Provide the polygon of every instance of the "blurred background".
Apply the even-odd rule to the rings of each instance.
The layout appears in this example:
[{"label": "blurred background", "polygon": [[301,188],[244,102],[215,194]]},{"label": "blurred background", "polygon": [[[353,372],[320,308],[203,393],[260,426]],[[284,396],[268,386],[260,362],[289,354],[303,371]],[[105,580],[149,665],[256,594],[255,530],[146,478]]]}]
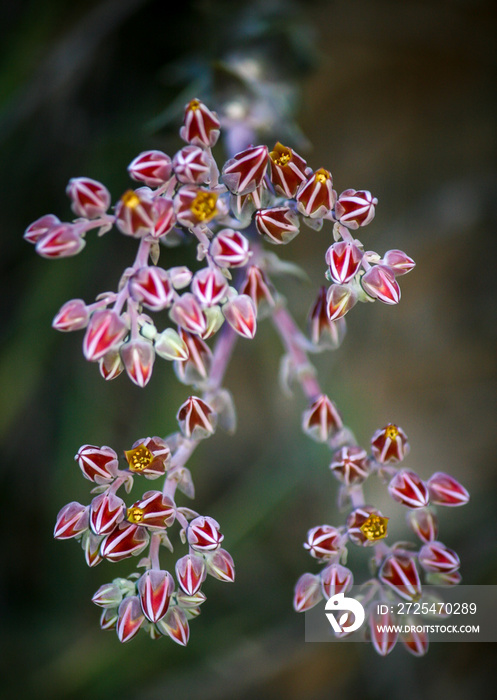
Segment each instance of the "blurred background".
[{"label": "blurred background", "polygon": [[[269,322],[262,322],[255,341],[240,341],[224,383],[234,394],[240,423],[235,437],[220,433],[199,447],[191,462],[197,493],[195,508],[218,519],[238,570],[234,586],[208,580],[202,615],[191,624],[191,640],[186,650],[165,639],[154,642],[141,635],[126,646],[98,628],[99,611],[89,599],[102,583],[130,571],[129,561],[87,569],[78,544],[51,539],[56,512],[70,500],[88,501],[88,488],[72,458],[81,444],[108,444],[120,452],[141,436],[173,432],[177,408],[190,391],[177,383],[169,363],[157,362],[152,383],[141,391],[123,377],[107,384],[81,354],[82,333],[58,334],[49,327],[54,314],[69,297],[92,300],[99,291],[114,289],[121,271],[134,257],[135,243],[115,232],[98,240],[91,234],[83,255],[52,263],[37,257],[21,235],[28,224],[47,212],[71,218],[65,187],[70,177],[85,175],[106,183],[115,200],[130,186],[125,167],[141,150],[158,148],[172,154],[182,145],[177,134],[185,102],[201,96],[214,110],[233,95],[243,94],[264,109],[269,123],[259,139],[270,146],[278,139],[298,150],[313,168],[324,167],[332,171],[336,190],[369,188],[379,200],[375,221],[362,233],[366,247],[382,252],[401,247],[418,262],[415,271],[401,280],[403,296],[400,306],[361,305],[348,316],[348,334],[340,350],[315,357],[324,389],[333,397],[361,443],[366,446],[374,430],[393,420],[408,433],[412,450],[405,464],[425,478],[438,470],[450,472],[472,492],[468,506],[441,512],[441,539],[460,554],[465,584],[495,584],[497,572],[496,363],[496,285],[493,264],[496,252],[496,61],[494,3],[476,0],[319,0],[183,1],[175,7],[161,0],[25,0],[2,7],[0,89],[2,322],[0,332],[2,511],[5,515],[0,589],[2,689],[18,698],[82,699],[87,697],[141,699],[320,698],[492,698],[497,645],[433,644],[426,658],[414,660],[399,645],[388,658],[379,658],[369,645],[305,644],[303,616],[292,612],[293,585],[302,572],[319,570],[301,546],[308,529],[321,523],[341,524],[327,450],[299,433],[303,396],[284,397],[277,380],[281,346]],[[282,288],[301,326],[324,276],[324,255],[331,231],[304,229],[291,245],[278,251],[284,260],[299,261],[310,281],[282,282]],[[167,266],[195,261],[193,248],[169,249]],[[372,488],[371,501],[381,508],[383,492]],[[368,573],[359,556],[357,581]],[[399,539],[406,535],[398,508]]]}]

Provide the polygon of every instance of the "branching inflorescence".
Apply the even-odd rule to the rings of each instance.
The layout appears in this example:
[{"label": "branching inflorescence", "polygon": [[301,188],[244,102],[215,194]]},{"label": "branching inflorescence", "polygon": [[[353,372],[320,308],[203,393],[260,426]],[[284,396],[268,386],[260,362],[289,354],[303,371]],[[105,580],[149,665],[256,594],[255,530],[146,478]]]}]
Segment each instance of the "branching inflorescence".
[{"label": "branching inflorescence", "polygon": [[[180,136],[187,144],[171,158],[157,149],[139,154],[128,167],[129,175],[142,186],[125,191],[109,215],[111,196],[103,184],[85,177],[73,178],[66,189],[77,219],[66,223],[49,213],[26,228],[25,237],[44,258],[64,258],[81,252],[87,232],[95,228],[101,236],[115,226],[122,234],[138,239],[136,261],[124,271],[116,291],[102,293],[91,305],[78,298],[64,303],[52,322],[59,331],[85,330],[82,350],[87,360],[98,364],[103,379],[112,380],[124,371],[141,388],[150,381],[156,356],[173,362],[178,381],[194,387],[198,395],[189,396],[176,412],[180,430],[164,438],[148,437],[137,440],[124,454],[124,468],[120,468],[118,454],[109,446],[82,445],[75,458],[85,478],[95,483],[91,504],[69,503],[58,514],[54,534],[57,539],[79,539],[90,567],[143,554],[137,566],[145,570],[100,586],[92,601],[102,608],[101,628],[115,629],[121,642],[129,641],[143,628],[153,639],[165,635],[184,646],[189,640],[189,620],[198,615],[206,598],[201,589],[207,575],[232,583],[235,564],[223,547],[219,524],[212,518],[176,504],[176,490],[193,499],[194,486],[187,462],[201,440],[211,436],[219,425],[232,432],[235,428],[235,410],[230,393],[221,385],[237,337],[254,338],[259,318],[269,315],[287,350],[282,363],[284,380],[299,383],[309,405],[303,416],[303,431],[332,449],[331,473],[341,482],[338,503],[349,512],[344,527],[322,525],[309,530],[304,547],[323,565],[320,575],[304,574],[295,587],[294,608],[305,612],[322,599],[350,589],[354,577],[345,565],[348,544],[373,548],[373,577],[368,583],[364,604],[387,600],[393,593],[412,600],[421,598],[420,566],[429,582],[458,583],[458,555],[437,540],[437,522],[433,505],[463,505],[470,496],[451,476],[437,471],[426,483],[414,473],[397,467],[409,450],[404,431],[392,424],[374,433],[370,455],[356,444],[353,433],[345,426],[335,405],[322,390],[308,354],[338,347],[345,334],[345,315],[359,300],[397,304],[401,296],[397,278],[413,269],[414,261],[401,250],[390,250],[382,256],[366,249],[353,233],[373,221],[377,200],[368,191],[348,189],[337,196],[329,170],[312,170],[296,151],[277,142],[271,152],[266,145],[243,147],[219,169],[212,153],[223,122],[197,98],[187,104]],[[291,242],[303,223],[317,231],[328,221],[334,238],[325,255],[327,286],[321,287],[309,314],[309,338],[299,330],[271,276],[295,270],[262,246],[262,238],[275,246]],[[404,543],[385,545],[389,518],[366,503],[362,485],[374,473],[384,481],[392,498],[407,507],[409,525],[422,542],[419,552]],[[193,240],[197,243],[197,260],[203,265],[193,273],[187,266],[159,267],[159,259],[170,245]],[[175,562],[175,577],[160,564],[165,548],[174,551],[168,534],[178,522],[180,543],[189,550]],[[130,494],[136,477],[163,481],[162,489],[148,491],[129,506],[117,492]],[[379,654],[389,653],[397,637],[375,634],[375,617],[370,613],[371,638]],[[426,652],[427,640],[421,637],[402,640],[417,655]],[[167,309],[172,325],[159,330],[150,314]],[[216,338],[212,350],[207,341]]]}]

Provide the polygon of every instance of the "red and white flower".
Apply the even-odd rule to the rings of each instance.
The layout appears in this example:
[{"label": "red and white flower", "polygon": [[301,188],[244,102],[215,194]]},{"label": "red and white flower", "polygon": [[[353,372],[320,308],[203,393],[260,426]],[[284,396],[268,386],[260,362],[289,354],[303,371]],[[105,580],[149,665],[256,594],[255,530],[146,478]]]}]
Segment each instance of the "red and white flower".
[{"label": "red and white flower", "polygon": [[128,173],[133,179],[144,183],[150,187],[157,187],[165,183],[170,179],[172,172],[171,160],[169,156],[161,151],[157,150],[149,150],[141,153],[132,161],[128,167]]},{"label": "red and white flower", "polygon": [[353,584],[353,574],[349,569],[337,563],[332,563],[325,567],[320,574],[321,588],[323,596],[328,599],[338,593],[345,593],[350,590]]},{"label": "red and white flower", "polygon": [[244,235],[237,231],[230,229],[223,229],[214,237],[210,245],[210,253],[214,261],[221,267],[241,267],[247,264],[251,256],[249,241]]},{"label": "red and white flower", "polygon": [[206,566],[203,558],[192,553],[177,560],[175,569],[178,582],[185,593],[190,596],[195,595],[199,590],[206,576]]},{"label": "red and white flower", "polygon": [[39,238],[36,243],[35,248],[36,252],[41,256],[50,259],[70,257],[79,253],[85,247],[85,240],[82,236],[79,228],[75,225],[67,223],[60,223],[50,228],[47,233]]},{"label": "red and white flower", "polygon": [[414,260],[401,250],[394,249],[386,252],[383,258],[382,263],[388,267],[393,271],[395,276],[406,274],[412,270],[415,266]]},{"label": "red and white flower", "polygon": [[132,276],[129,282],[129,289],[131,297],[148,308],[154,311],[158,311],[168,307],[171,303],[173,298],[173,291],[167,271],[159,267],[153,266],[146,266],[138,269],[136,273]]},{"label": "red and white flower", "polygon": [[84,329],[88,323],[90,315],[88,308],[83,300],[79,299],[74,299],[65,303],[60,309],[52,321],[52,327],[57,330],[65,332]]},{"label": "red and white flower", "polygon": [[339,284],[344,284],[353,279],[359,269],[363,255],[363,252],[354,244],[348,241],[340,241],[332,245],[326,252],[325,259],[329,267],[330,273],[333,281]]},{"label": "red and white flower", "polygon": [[129,377],[137,386],[144,387],[149,381],[151,377],[155,358],[155,353],[154,346],[150,341],[139,339],[133,339],[122,345],[120,352],[125,369]]},{"label": "red and white flower", "polygon": [[295,587],[294,594],[293,605],[296,612],[304,612],[312,608],[323,599],[323,594],[321,590],[321,585],[320,576],[308,573],[304,573],[298,580]]},{"label": "red and white flower", "polygon": [[307,180],[307,165],[305,160],[290,148],[284,146],[278,141],[270,153],[271,181],[275,187],[276,191],[289,198],[293,198],[295,195],[299,186]]},{"label": "red and white flower", "polygon": [[164,617],[168,609],[172,592],[174,591],[174,582],[172,577],[167,571],[150,569],[146,571],[137,582],[137,586],[141,608],[145,616],[150,622],[155,623]]},{"label": "red and white flower", "polygon": [[432,572],[451,573],[457,570],[460,566],[460,561],[456,552],[445,546],[442,542],[437,541],[433,541],[423,545],[419,552],[418,557],[419,562],[425,571]]},{"label": "red and white flower", "polygon": [[419,574],[413,558],[400,553],[396,553],[387,557],[384,561],[381,567],[378,575],[380,580],[391,588],[396,594],[405,599],[410,600],[417,600],[421,595],[421,584]]},{"label": "red and white flower", "polygon": [[83,352],[87,360],[92,361],[97,361],[109,352],[118,348],[128,333],[128,326],[123,318],[110,309],[102,309],[94,312],[89,321],[83,342]]},{"label": "red and white flower", "polygon": [[111,201],[110,193],[104,185],[99,182],[89,178],[83,177],[71,179],[66,189],[66,193],[72,201],[71,208],[77,216],[93,219],[103,215],[109,208]]},{"label": "red and white flower", "polygon": [[128,463],[130,471],[136,474],[140,474],[151,480],[164,475],[169,465],[171,457],[171,452],[167,443],[161,437],[145,437],[147,438],[137,440],[132,446],[131,450],[125,451],[125,457]]},{"label": "red and white flower", "polygon": [[426,485],[415,472],[403,469],[398,472],[389,483],[388,490],[393,499],[402,504],[410,508],[423,508],[429,503],[429,493]]},{"label": "red and white flower", "polygon": [[117,623],[116,624],[116,631],[120,642],[124,643],[131,640],[139,631],[145,620],[138,596],[129,596],[124,599],[119,606]]},{"label": "red and white flower", "polygon": [[344,446],[334,453],[330,468],[335,476],[341,481],[348,486],[360,484],[368,477],[370,470],[370,466],[366,450],[357,446]]},{"label": "red and white flower", "polygon": [[215,551],[206,554],[206,561],[207,573],[215,578],[224,582],[234,582],[235,574],[234,562],[230,554],[222,548],[220,548]]},{"label": "red and white flower", "polygon": [[177,414],[177,419],[182,432],[187,438],[191,438],[195,440],[208,437],[215,432],[216,420],[216,415],[212,408],[203,400],[194,396],[190,396],[182,405]]},{"label": "red and white flower", "polygon": [[88,506],[84,506],[77,502],[71,502],[63,507],[58,513],[54,530],[54,538],[59,539],[68,539],[78,537],[88,529],[89,521],[89,510]]},{"label": "red and white flower", "polygon": [[193,293],[201,304],[208,306],[212,306],[221,302],[226,296],[228,289],[228,283],[226,278],[218,268],[210,267],[205,267],[196,272],[192,280],[191,289]]},{"label": "red and white flower", "polygon": [[333,183],[331,173],[323,168],[321,168],[316,171],[304,182],[299,187],[296,196],[298,211],[305,216],[313,218],[318,218],[322,217],[332,209],[335,203],[336,194],[332,187]]},{"label": "red and white flower", "polygon": [[89,523],[94,534],[102,536],[110,533],[124,520],[126,509],[124,501],[109,490],[93,498],[90,508],[90,516]]},{"label": "red and white flower", "polygon": [[215,112],[210,111],[199,99],[193,99],[186,105],[184,117],[184,125],[180,130],[180,137],[186,142],[203,147],[210,147],[214,146],[219,136],[220,130],[220,123]]},{"label": "red and white flower", "polygon": [[266,238],[270,243],[277,244],[286,244],[293,240],[299,232],[299,220],[297,215],[288,207],[283,206],[264,209],[259,209],[255,214],[255,221],[258,232]]},{"label": "red and white flower", "polygon": [[35,244],[49,232],[52,228],[61,223],[59,218],[51,213],[36,220],[27,227],[24,233],[23,238],[30,243]]},{"label": "red and white flower", "polygon": [[186,615],[183,609],[176,605],[170,606],[165,616],[157,622],[157,627],[163,635],[167,635],[174,641],[182,646],[186,646],[188,642],[190,632]]},{"label": "red and white flower", "polygon": [[426,507],[421,509],[412,510],[407,513],[407,522],[412,531],[424,542],[427,543],[436,540],[438,535],[438,521],[434,512]]},{"label": "red and white flower", "polygon": [[251,297],[246,294],[240,294],[233,299],[229,301],[222,306],[222,312],[226,320],[233,329],[241,336],[246,338],[253,339],[256,333],[257,327],[257,312]]},{"label": "red and white flower", "polygon": [[194,294],[186,292],[174,303],[170,311],[170,316],[173,321],[182,328],[187,331],[194,334],[201,335],[205,332],[207,324],[206,319],[199,302]]},{"label": "red and white flower", "polygon": [[107,446],[98,447],[91,445],[83,445],[78,451],[74,459],[76,460],[85,478],[98,484],[111,482],[116,476],[118,465],[118,457],[116,452],[111,448]]},{"label": "red and white flower", "polygon": [[360,226],[364,226],[370,223],[375,215],[375,208],[378,202],[377,198],[373,197],[370,192],[365,190],[357,191],[352,189],[348,189],[341,193],[335,205],[335,218],[350,229],[356,229]]},{"label": "red and white flower", "polygon": [[326,300],[326,309],[329,321],[334,322],[342,318],[357,302],[357,294],[351,286],[346,285],[332,284],[328,290]]},{"label": "red and white flower", "polygon": [[341,547],[342,537],[339,531],[334,527],[327,525],[323,525],[312,528],[307,534],[307,538],[304,546],[315,559],[328,559],[339,552]]},{"label": "red and white flower", "polygon": [[361,284],[365,292],[370,296],[390,305],[399,303],[401,296],[401,291],[392,269],[380,264],[378,264],[371,267],[361,278]]},{"label": "red and white flower", "polygon": [[402,428],[393,424],[389,424],[383,428],[376,431],[373,435],[371,441],[371,446],[374,458],[381,464],[394,464],[402,461],[409,452],[410,448],[407,437]]},{"label": "red and white flower", "polygon": [[336,321],[329,321],[327,309],[327,290],[325,286],[321,286],[316,299],[310,310],[308,320],[310,335],[312,342],[319,347],[324,347],[337,348],[341,343],[345,334],[346,328],[344,319],[340,318]]},{"label": "red and white flower", "polygon": [[252,147],[238,153],[224,165],[222,172],[222,179],[227,188],[234,194],[239,195],[247,194],[253,191],[260,186],[266,172],[269,156],[268,148],[264,145]]},{"label": "red and white flower", "polygon": [[202,184],[209,181],[210,165],[210,161],[206,151],[202,147],[190,145],[183,148],[177,152],[173,159],[173,166],[176,177],[181,183],[188,184]]},{"label": "red and white flower", "polygon": [[216,520],[208,516],[199,516],[190,521],[187,531],[187,540],[192,549],[201,552],[207,552],[219,549],[221,543],[224,538],[220,531],[220,527]]},{"label": "red and white flower", "polygon": [[149,537],[146,528],[124,521],[103,540],[100,549],[100,555],[113,563],[138,554],[148,545]]},{"label": "red and white flower", "polygon": [[377,653],[383,656],[388,655],[393,649],[398,639],[398,634],[396,626],[396,620],[390,611],[383,613],[378,612],[378,606],[374,605],[370,613],[369,622],[369,627],[372,643]]},{"label": "red and white flower", "polygon": [[137,238],[141,238],[154,232],[156,219],[156,210],[151,190],[145,187],[135,191],[129,190],[124,193],[115,208],[116,221],[116,225],[122,233]]},{"label": "red and white flower", "polygon": [[323,394],[316,398],[310,407],[304,411],[302,427],[303,431],[315,440],[319,442],[325,442],[334,434],[343,427],[343,422],[334,402],[330,400],[328,396]]},{"label": "red and white flower", "polygon": [[427,483],[430,495],[430,499],[433,504],[453,507],[466,504],[469,500],[470,496],[467,490],[454,478],[449,475],[442,472],[436,472],[430,478]]},{"label": "red and white flower", "polygon": [[172,525],[176,516],[176,507],[173,500],[159,491],[149,491],[144,493],[141,499],[134,503],[131,507],[127,509],[126,515],[128,522],[152,529],[164,529]]}]

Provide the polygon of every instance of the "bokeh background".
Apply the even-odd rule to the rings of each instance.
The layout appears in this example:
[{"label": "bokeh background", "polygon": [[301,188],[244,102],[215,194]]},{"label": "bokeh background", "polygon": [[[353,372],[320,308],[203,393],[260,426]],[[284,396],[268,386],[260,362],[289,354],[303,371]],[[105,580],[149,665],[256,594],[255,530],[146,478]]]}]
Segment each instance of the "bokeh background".
[{"label": "bokeh background", "polygon": [[[0,327],[2,574],[0,586],[2,689],[12,697],[79,700],[87,697],[140,699],[320,698],[492,698],[497,646],[478,644],[436,644],[423,659],[413,659],[399,647],[383,660],[368,645],[304,644],[304,621],[291,608],[294,581],[305,571],[318,570],[301,546],[308,528],[323,522],[340,524],[327,450],[299,434],[302,394],[287,398],[277,384],[281,347],[269,322],[262,323],[255,341],[240,341],[225,383],[235,396],[240,421],[236,437],[219,433],[197,450],[191,464],[197,491],[196,508],[219,519],[237,566],[237,582],[229,587],[210,580],[202,616],[193,622],[188,648],[140,637],[125,646],[98,628],[99,611],[89,600],[100,584],[129,570],[128,562],[87,569],[77,544],[52,541],[55,514],[69,500],[87,501],[88,489],[72,459],[82,443],[108,444],[120,451],[145,434],[165,435],[175,429],[175,412],[189,390],[176,382],[170,365],[158,361],[151,384],[141,391],[123,377],[107,385],[81,356],[81,334],[59,335],[49,327],[54,314],[68,298],[92,299],[99,291],[112,289],[133,255],[134,242],[114,233],[90,242],[78,258],[52,262],[39,259],[21,237],[26,225],[47,212],[71,216],[64,190],[70,176],[86,175],[105,182],[116,199],[129,185],[125,167],[141,149],[159,148],[173,154],[181,145],[177,132],[184,103],[198,95],[215,108],[239,91],[262,104],[275,119],[259,137],[271,147],[277,138],[301,151],[311,165],[331,169],[337,190],[368,188],[379,198],[376,220],[363,232],[365,245],[381,252],[399,246],[418,262],[415,271],[403,280],[400,306],[362,305],[351,312],[346,341],[338,351],[315,358],[323,384],[364,446],[375,429],[395,420],[409,435],[412,450],[406,465],[425,477],[438,470],[451,472],[472,491],[467,507],[441,513],[441,538],[461,555],[464,583],[495,583],[497,574],[496,513],[496,241],[496,61],[494,3],[477,0],[198,1],[186,0],[174,6],[161,0],[25,0],[2,7],[0,89],[2,323]],[[310,281],[282,281],[282,287],[301,325],[322,279],[329,232],[305,230],[280,255],[303,266]],[[168,266],[194,260],[193,249],[169,250]],[[373,488],[371,499],[380,506],[384,496]]]}]

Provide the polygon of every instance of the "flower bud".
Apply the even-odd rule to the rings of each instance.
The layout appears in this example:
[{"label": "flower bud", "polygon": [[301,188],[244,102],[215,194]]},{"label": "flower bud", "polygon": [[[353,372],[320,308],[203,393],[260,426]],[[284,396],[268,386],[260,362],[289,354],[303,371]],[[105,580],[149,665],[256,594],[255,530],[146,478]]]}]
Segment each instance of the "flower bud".
[{"label": "flower bud", "polygon": [[200,398],[191,395],[181,406],[176,416],[181,430],[185,437],[195,440],[206,438],[214,433],[216,424],[216,414],[210,406]]},{"label": "flower bud", "polygon": [[429,495],[428,488],[416,473],[405,469],[398,471],[389,484],[388,490],[393,499],[402,504],[410,508],[423,508],[429,503]]},{"label": "flower bud", "polygon": [[141,499],[133,504],[127,511],[126,515],[128,522],[153,529],[164,529],[172,525],[175,519],[176,513],[176,508],[174,502],[160,491],[148,491],[143,495]]},{"label": "flower bud", "polygon": [[141,606],[143,613],[150,622],[155,623],[164,617],[168,609],[171,595],[174,589],[174,582],[172,577],[167,571],[159,570],[147,570],[140,578],[137,583],[137,587]]},{"label": "flower bud", "polygon": [[154,227],[150,234],[153,239],[159,239],[167,235],[171,230],[176,222],[176,219],[174,211],[174,204],[172,199],[161,197],[154,198],[152,209],[152,215],[154,222]]},{"label": "flower bud", "polygon": [[323,596],[321,591],[320,582],[320,577],[309,573],[304,573],[298,580],[295,587],[294,594],[293,605],[296,612],[305,612],[313,607],[322,600]]},{"label": "flower bud", "polygon": [[103,538],[88,530],[82,536],[81,543],[85,556],[85,561],[90,568],[97,566],[102,560],[100,549]]},{"label": "flower bud", "polygon": [[257,312],[251,297],[245,294],[241,294],[236,297],[222,306],[222,312],[226,320],[233,329],[241,336],[246,338],[253,339],[256,333],[257,325]]},{"label": "flower bud", "polygon": [[296,196],[298,211],[307,217],[316,218],[321,218],[333,208],[336,198],[336,194],[332,187],[332,177],[330,172],[322,168],[319,169],[304,182],[299,187]]},{"label": "flower bud", "polygon": [[77,216],[93,219],[103,215],[108,210],[111,200],[110,194],[106,187],[99,182],[89,178],[83,177],[71,179],[66,189],[66,193],[72,201],[71,208]]},{"label": "flower bud", "polygon": [[58,513],[54,530],[54,538],[59,539],[67,539],[79,536],[88,529],[89,517],[89,509],[77,502],[71,502],[63,507]]},{"label": "flower bud", "polygon": [[378,202],[377,198],[373,197],[369,191],[356,191],[352,189],[348,189],[341,193],[335,205],[335,217],[341,223],[351,229],[356,229],[360,226],[364,226],[370,223],[375,215],[375,207]]},{"label": "flower bud", "polygon": [[189,596],[194,596],[200,589],[202,583],[205,579],[206,575],[206,566],[204,560],[200,557],[193,554],[188,554],[176,561],[176,576],[179,583],[184,592]]},{"label": "flower bud", "polygon": [[409,629],[409,632],[400,633],[400,639],[408,652],[417,657],[423,656],[428,652],[429,641],[427,633],[424,631],[423,627],[415,624],[416,620],[412,617],[406,619],[407,624],[404,629]]},{"label": "flower bud", "polygon": [[104,539],[101,545],[100,552],[101,556],[113,562],[120,561],[131,556],[139,554],[148,544],[149,540],[149,536],[145,528],[125,521],[123,521],[117,528]]},{"label": "flower bud", "polygon": [[114,379],[120,375],[124,370],[124,366],[121,360],[120,353],[116,350],[106,353],[103,357],[98,360],[100,375],[107,381]]},{"label": "flower bud", "polygon": [[388,655],[393,649],[398,639],[396,620],[390,611],[383,613],[379,613],[376,605],[373,605],[370,613],[369,622],[369,628],[371,637],[371,641],[377,653],[382,656]]},{"label": "flower bud", "polygon": [[36,252],[41,256],[49,259],[70,257],[79,253],[85,247],[85,242],[75,225],[66,223],[61,223],[50,228],[46,234],[38,239],[35,248]]},{"label": "flower bud", "polygon": [[120,351],[122,360],[126,371],[130,379],[138,386],[143,388],[149,381],[151,377],[155,358],[155,353],[153,344],[149,341],[137,339],[129,341],[122,346]]},{"label": "flower bud", "polygon": [[415,266],[415,262],[401,250],[394,249],[386,252],[383,258],[382,263],[391,269],[396,277],[405,274],[406,274],[412,270]]},{"label": "flower bud", "polygon": [[[175,362],[174,367],[179,380],[186,384],[196,384],[206,379],[210,372],[212,360],[212,353],[210,349],[202,339],[197,336],[182,330],[180,333],[181,338],[185,344],[188,352],[188,356],[187,361]],[[204,314],[206,318],[206,322],[208,322],[208,314]]]},{"label": "flower bud", "polygon": [[303,431],[315,440],[319,442],[325,442],[339,430],[344,426],[335,404],[324,394],[323,394],[314,401],[310,407],[304,411],[303,418]]},{"label": "flower bud", "polygon": [[52,327],[57,330],[67,332],[86,328],[90,315],[87,307],[83,300],[79,299],[74,299],[65,303],[60,309],[52,321]]},{"label": "flower bud", "polygon": [[192,280],[191,289],[196,298],[200,303],[210,307],[219,303],[225,298],[228,290],[228,283],[225,277],[218,268],[205,267],[196,272]]},{"label": "flower bud", "polygon": [[52,214],[48,214],[36,220],[27,227],[24,233],[23,238],[30,243],[35,244],[49,232],[52,228],[61,223],[58,217]]},{"label": "flower bud", "polygon": [[145,621],[140,604],[138,596],[129,596],[122,601],[118,610],[118,617],[116,627],[116,631],[120,642],[124,643],[132,639],[138,632]]},{"label": "flower bud", "polygon": [[131,278],[129,282],[129,289],[131,297],[148,308],[154,311],[158,311],[168,307],[171,303],[173,296],[172,286],[170,282],[168,274],[163,268],[148,266],[139,269]]},{"label": "flower bud", "polygon": [[238,153],[224,165],[222,173],[222,179],[227,188],[234,194],[239,195],[247,194],[255,190],[261,184],[267,169],[268,159],[268,148],[264,144],[259,146],[251,147],[243,151]]},{"label": "flower bud", "polygon": [[456,571],[460,565],[460,561],[456,552],[448,548],[442,543],[438,541],[432,541],[424,545],[420,550],[418,556],[419,563],[425,571],[431,572],[450,573]]},{"label": "flower bud", "polygon": [[448,506],[459,506],[467,503],[470,497],[468,491],[455,479],[449,475],[442,472],[436,472],[430,478],[427,483],[430,495],[430,499],[433,504]]},{"label": "flower bud", "polygon": [[387,557],[384,561],[379,572],[378,576],[381,581],[388,586],[399,596],[407,600],[417,600],[421,595],[421,584],[418,572],[413,558],[396,553]]},{"label": "flower bud", "polygon": [[210,253],[214,261],[221,267],[240,267],[245,265],[249,260],[251,253],[248,239],[240,232],[229,229],[223,229],[214,237],[210,245]]},{"label": "flower bud", "polygon": [[123,592],[119,585],[114,580],[112,583],[108,583],[101,586],[92,597],[92,602],[101,607],[117,607],[123,599]]},{"label": "flower bud", "polygon": [[327,306],[326,308],[329,321],[332,322],[336,321],[343,317],[357,302],[357,294],[352,288],[346,285],[340,285],[334,284],[328,289],[327,296]]},{"label": "flower bud", "polygon": [[345,593],[349,591],[353,584],[353,574],[348,568],[336,563],[332,563],[322,570],[320,576],[321,586],[321,590],[325,598],[328,599],[338,593]]},{"label": "flower bud", "polygon": [[399,286],[395,279],[393,271],[388,267],[378,264],[370,268],[361,278],[361,284],[366,294],[374,298],[378,299],[384,303],[393,305],[399,303],[401,296],[401,291]]},{"label": "flower bud", "polygon": [[94,312],[90,318],[83,342],[83,352],[87,360],[92,361],[96,361],[102,358],[109,352],[118,348],[128,332],[128,326],[121,316],[117,315],[113,310],[107,309],[102,309]]},{"label": "flower bud", "polygon": [[334,527],[327,525],[322,525],[309,530],[307,534],[307,540],[304,544],[304,548],[307,549],[312,556],[317,559],[328,559],[333,555],[339,552],[341,544],[341,536],[339,531]]},{"label": "flower bud", "polygon": [[125,514],[125,504],[123,500],[111,492],[107,491],[93,498],[90,508],[90,526],[93,532],[97,535],[106,535],[112,532],[116,528],[118,524],[124,520]]},{"label": "flower bud", "polygon": [[224,582],[233,582],[235,577],[234,563],[232,557],[226,550],[219,548],[217,551],[208,553],[206,556],[207,573],[215,578]]},{"label": "flower bud", "polygon": [[307,168],[306,161],[297,154],[293,149],[285,147],[281,143],[277,142],[270,153],[271,181],[275,187],[276,191],[289,198],[293,198],[295,195],[299,186],[307,180],[306,172]]},{"label": "flower bud", "polygon": [[355,276],[359,269],[363,255],[363,252],[354,244],[347,241],[340,241],[332,245],[326,252],[325,259],[329,267],[330,273],[333,281],[339,284],[344,284],[350,281]]},{"label": "flower bud", "polygon": [[220,543],[224,538],[219,529],[219,525],[216,520],[208,516],[199,516],[190,521],[187,531],[187,539],[190,546],[195,550],[201,552],[206,552],[216,550],[220,547]]},{"label": "flower bud", "polygon": [[181,183],[190,184],[202,184],[208,182],[210,171],[210,161],[206,151],[198,146],[189,145],[177,152],[173,159],[173,166],[176,177]]},{"label": "flower bud", "polygon": [[189,355],[188,346],[179,334],[173,328],[168,328],[154,338],[154,342],[155,352],[161,357],[168,360],[177,360],[182,362],[188,359]]},{"label": "flower bud", "polygon": [[166,614],[157,624],[158,629],[163,635],[167,635],[174,641],[182,646],[186,646],[189,639],[189,625],[184,611],[176,605],[169,608]]},{"label": "flower bud", "polygon": [[407,437],[403,430],[399,427],[393,424],[388,424],[387,426],[376,431],[373,435],[371,441],[372,453],[377,462],[384,464],[394,464],[402,461],[409,452],[410,448]]},{"label": "flower bud", "polygon": [[113,608],[105,608],[102,612],[100,619],[100,627],[103,631],[107,631],[114,630],[116,627],[118,616],[118,608],[111,607]]},{"label": "flower bud", "polygon": [[410,510],[407,514],[407,522],[412,531],[424,542],[427,543],[437,539],[438,531],[438,522],[435,514],[429,509],[424,508],[422,509]]},{"label": "flower bud", "polygon": [[239,291],[241,295],[245,294],[250,297],[258,314],[260,304],[270,307],[274,306],[275,302],[270,290],[269,285],[263,271],[255,265],[250,265],[247,270],[245,280],[243,281]]},{"label": "flower bud", "polygon": [[158,187],[170,179],[172,172],[171,160],[169,156],[162,152],[157,150],[149,150],[141,153],[132,161],[128,167],[128,172],[131,178],[144,183],[150,187]]},{"label": "flower bud", "polygon": [[319,291],[316,300],[310,310],[308,320],[310,335],[312,342],[319,347],[335,349],[341,344],[346,331],[345,319],[340,318],[336,321],[330,321],[328,317],[327,306],[327,291],[325,286],[322,286]]},{"label": "flower bud", "polygon": [[206,320],[200,305],[196,297],[191,293],[187,292],[182,295],[173,305],[170,311],[170,316],[172,321],[187,331],[201,336],[206,330]]},{"label": "flower bud", "polygon": [[175,267],[169,268],[168,272],[171,283],[176,290],[181,289],[189,285],[192,278],[193,274],[186,266],[179,266]]},{"label": "flower bud", "polygon": [[351,486],[363,483],[369,474],[370,468],[366,450],[357,446],[345,446],[334,453],[330,468],[335,476],[347,486]]},{"label": "flower bud", "polygon": [[277,244],[285,244],[294,239],[299,232],[299,220],[297,215],[288,207],[283,206],[266,209],[259,209],[255,215],[255,221],[258,232],[266,238],[270,243]]},{"label": "flower bud", "polygon": [[184,119],[184,125],[180,130],[180,137],[186,142],[203,147],[210,147],[214,146],[219,136],[220,130],[220,123],[215,112],[210,111],[199,99],[193,99],[186,105]]}]

